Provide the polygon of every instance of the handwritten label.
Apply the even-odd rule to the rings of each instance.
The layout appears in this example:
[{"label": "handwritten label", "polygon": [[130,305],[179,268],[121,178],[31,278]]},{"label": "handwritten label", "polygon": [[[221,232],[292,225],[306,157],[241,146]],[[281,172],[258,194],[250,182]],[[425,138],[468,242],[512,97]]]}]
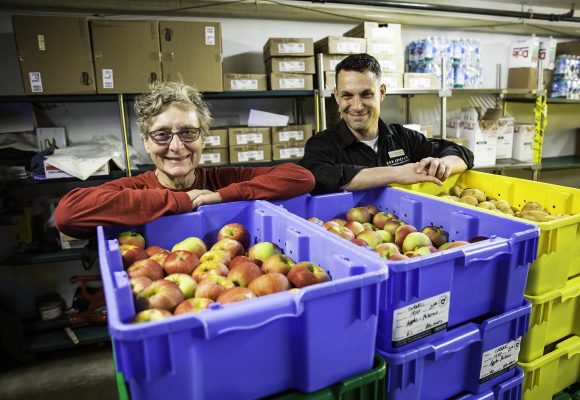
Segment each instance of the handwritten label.
[{"label": "handwritten label", "polygon": [[255,143],[259,144],[263,143],[263,135],[260,133],[246,133],[244,134],[237,134],[236,137],[236,143],[238,144],[242,144]]},{"label": "handwritten label", "polygon": [[520,348],[521,336],[515,340],[511,341],[500,346],[484,352],[482,356],[482,363],[480,373],[479,382],[484,383],[514,368],[517,364]]},{"label": "handwritten label", "polygon": [[399,347],[410,343],[438,332],[447,328],[447,324],[449,319],[450,292],[445,292],[440,294],[403,307],[396,310],[393,314],[393,324],[392,343],[393,347]]}]

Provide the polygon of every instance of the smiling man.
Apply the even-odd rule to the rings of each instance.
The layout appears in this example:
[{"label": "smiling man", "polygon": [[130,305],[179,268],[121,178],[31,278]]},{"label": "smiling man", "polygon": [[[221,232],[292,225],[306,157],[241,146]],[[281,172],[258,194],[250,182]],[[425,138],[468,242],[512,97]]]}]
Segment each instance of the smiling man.
[{"label": "smiling man", "polygon": [[314,174],[316,181],[315,187],[312,193],[318,194],[338,191],[344,189],[353,191],[384,186],[394,183],[403,184],[411,184],[421,182],[433,182],[440,185],[449,175],[462,172],[473,165],[473,153],[464,147],[442,139],[427,139],[420,133],[396,124],[385,124],[380,118],[380,107],[386,93],[386,87],[381,82],[381,67],[375,58],[367,54],[355,54],[344,59],[336,67],[336,86],[334,90],[334,97],[338,105],[341,121],[334,126],[310,138],[306,144],[304,156],[300,163]]},{"label": "smiling man", "polygon": [[62,232],[75,238],[89,238],[95,235],[97,226],[124,225],[136,226],[144,224],[164,215],[189,212],[202,205],[239,200],[276,199],[291,197],[306,193],[314,188],[314,178],[309,171],[295,164],[287,163],[271,167],[228,167],[198,168],[198,166],[212,119],[207,105],[198,91],[194,88],[179,82],[154,83],[151,92],[141,95],[135,99],[135,111],[145,149],[152,159],[155,169],[134,177],[117,179],[95,187],[77,188],[62,197],[56,209],[54,217],[57,228]]}]

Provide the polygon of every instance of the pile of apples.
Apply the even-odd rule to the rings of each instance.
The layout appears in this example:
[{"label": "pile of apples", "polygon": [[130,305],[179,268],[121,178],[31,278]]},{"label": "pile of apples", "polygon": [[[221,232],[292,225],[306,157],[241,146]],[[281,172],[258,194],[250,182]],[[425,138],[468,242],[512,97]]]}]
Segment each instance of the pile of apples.
[{"label": "pile of apples", "polygon": [[570,214],[563,214],[551,215],[539,202],[532,200],[526,201],[520,210],[505,200],[497,200],[497,198],[488,195],[482,190],[475,188],[463,188],[458,185],[455,185],[449,189],[449,194],[442,194],[440,197],[460,202],[466,204],[517,217],[536,222],[547,222],[570,216]]},{"label": "pile of apples", "polygon": [[197,237],[189,237],[174,245],[171,251],[155,245],[146,246],[145,238],[140,233],[127,231],[119,234],[117,238],[120,245],[121,258],[128,274],[137,312],[132,322],[142,322],[165,319],[174,315],[201,311],[214,303],[227,304],[251,299],[295,288],[301,288],[330,280],[329,274],[321,266],[308,261],[296,262],[288,256],[283,254],[279,246],[270,242],[259,242],[249,247],[250,236],[244,225],[237,223],[231,223],[224,226],[219,230],[215,244],[208,250],[203,240]]},{"label": "pile of apples", "polygon": [[369,247],[375,251],[379,257],[393,261],[408,259],[469,244],[473,242],[486,239],[482,237],[474,238],[469,241],[459,241],[449,242],[449,234],[441,227],[431,225],[423,227],[420,231],[415,227],[406,223],[395,214],[379,210],[372,205],[349,208],[344,219],[335,218],[325,222],[313,216],[308,221],[321,225],[330,232],[360,246]]}]

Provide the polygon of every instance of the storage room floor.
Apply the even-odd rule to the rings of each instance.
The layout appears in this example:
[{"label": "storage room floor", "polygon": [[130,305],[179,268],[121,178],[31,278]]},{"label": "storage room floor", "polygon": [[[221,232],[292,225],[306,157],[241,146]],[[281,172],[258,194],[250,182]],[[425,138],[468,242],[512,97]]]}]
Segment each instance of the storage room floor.
[{"label": "storage room floor", "polygon": [[79,400],[102,400],[118,398],[113,359],[110,342],[101,344],[55,352],[41,356],[35,361],[0,373],[0,399],[5,400]]}]

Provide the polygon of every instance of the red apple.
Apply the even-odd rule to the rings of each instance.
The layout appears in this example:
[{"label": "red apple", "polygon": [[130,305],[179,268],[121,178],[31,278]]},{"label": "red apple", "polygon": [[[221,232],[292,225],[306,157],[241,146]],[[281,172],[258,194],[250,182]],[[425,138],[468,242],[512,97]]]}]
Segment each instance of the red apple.
[{"label": "red apple", "polygon": [[163,278],[174,283],[179,287],[183,294],[185,299],[191,298],[194,296],[197,285],[197,281],[190,275],[185,274],[181,273],[175,273]]},{"label": "red apple", "polygon": [[153,260],[157,262],[158,262],[162,267],[166,259],[170,253],[168,252],[160,252],[149,257],[149,259]]},{"label": "red apple", "polygon": [[224,291],[218,296],[217,301],[222,304],[226,304],[252,299],[257,297],[251,290],[245,287],[233,287],[235,288],[228,289]]},{"label": "red apple", "polygon": [[198,257],[194,253],[184,250],[175,250],[170,253],[165,260],[163,264],[163,267],[168,275],[175,273],[182,273],[190,275],[200,264]]},{"label": "red apple", "polygon": [[397,229],[401,226],[406,225],[404,222],[399,219],[391,218],[390,218],[386,220],[384,225],[383,225],[382,229],[387,231],[393,235],[394,236],[396,232]]},{"label": "red apple", "polygon": [[[432,246],[432,243],[428,236],[420,232],[409,232],[405,237],[402,244],[401,248],[403,252],[412,251],[420,247]],[[409,224],[405,226],[410,226]]]},{"label": "red apple", "polygon": [[346,214],[346,220],[351,221],[357,221],[361,223],[371,222],[371,216],[368,210],[364,207],[353,207],[348,210]]},{"label": "red apple", "polygon": [[373,205],[365,205],[364,208],[366,208],[370,215],[372,220],[375,215],[379,212],[379,209]]},{"label": "red apple", "polygon": [[158,309],[162,309],[170,311],[174,310],[176,306],[184,300],[184,295],[178,286],[173,282],[164,279],[160,279],[154,281],[136,295],[135,303],[138,310],[142,310],[154,308]]},{"label": "red apple", "polygon": [[322,226],[326,229],[328,230],[329,229],[332,227],[341,226],[339,223],[333,220],[328,220],[330,221],[323,222]]},{"label": "red apple", "polygon": [[234,283],[228,279],[222,276],[212,275],[199,282],[195,295],[196,298],[202,297],[204,298],[208,298],[215,301],[219,295],[224,291],[231,288],[235,287]]},{"label": "red apple", "polygon": [[291,289],[290,283],[288,279],[285,275],[278,273],[269,273],[258,277],[251,282],[248,287],[258,297],[283,291]]},{"label": "red apple", "polygon": [[248,251],[248,257],[255,263],[259,266],[261,266],[263,261],[271,255],[281,253],[281,249],[275,243],[269,242],[260,242],[254,244]]},{"label": "red apple", "polygon": [[446,232],[443,228],[431,225],[430,226],[426,226],[420,231],[428,236],[431,241],[435,247],[439,247],[444,243],[448,242],[449,236],[448,232]]},{"label": "red apple", "polygon": [[469,245],[470,243],[466,241],[456,241],[452,242],[449,242],[445,243],[438,248],[439,251],[442,251],[457,247],[463,246],[465,245]]},{"label": "red apple", "polygon": [[228,267],[224,264],[218,261],[206,261],[198,266],[191,275],[198,283],[211,275],[227,276],[229,272]]},{"label": "red apple", "polygon": [[199,259],[207,251],[207,247],[204,241],[197,237],[189,237],[174,245],[171,251],[182,250],[188,251],[195,254]]},{"label": "red apple", "polygon": [[414,251],[420,255],[427,255],[433,253],[438,252],[438,249],[431,245],[429,246],[427,246],[416,248]]},{"label": "red apple", "polygon": [[315,263],[304,261],[305,262],[300,262],[293,267],[288,274],[288,279],[295,287],[300,288],[324,282],[329,281],[330,277],[325,270]]},{"label": "red apple", "polygon": [[135,262],[135,261],[148,258],[148,256],[143,248],[135,245],[128,244],[124,244],[120,246],[121,257],[124,267],[127,267]]},{"label": "red apple", "polygon": [[152,283],[151,279],[145,276],[137,276],[139,277],[131,278],[130,281],[131,290],[134,296],[136,294]]},{"label": "red apple", "polygon": [[264,274],[263,273],[259,266],[252,262],[245,262],[237,265],[232,269],[231,269],[227,275],[227,278],[233,282],[236,286],[243,287],[247,287],[252,280]]},{"label": "red apple", "polygon": [[228,265],[227,265],[230,270],[240,263],[245,262],[252,262],[252,261],[249,257],[245,256],[237,256],[233,258],[232,258]]},{"label": "red apple", "polygon": [[364,247],[368,247],[368,246],[367,242],[361,239],[353,238],[350,242],[358,246]]},{"label": "red apple", "polygon": [[338,225],[343,226],[347,223],[347,220],[340,218],[334,218],[332,219],[331,220],[331,221],[336,222]]},{"label": "red apple", "polygon": [[375,247],[374,250],[379,256],[380,257],[384,259],[388,259],[391,255],[400,253],[400,249],[393,243],[388,242],[384,242]]},{"label": "red apple", "polygon": [[230,264],[231,259],[230,254],[223,250],[211,250],[206,253],[200,258],[200,263],[204,263],[210,261],[216,261],[221,263],[227,266]]},{"label": "red apple", "polygon": [[372,222],[377,228],[382,229],[388,219],[397,219],[398,221],[398,217],[395,214],[382,211],[380,212],[379,212],[373,217]]},{"label": "red apple", "polygon": [[261,267],[262,272],[267,273],[271,273],[276,272],[284,274],[282,275],[287,275],[291,268],[296,264],[294,260],[288,256],[283,254],[274,254],[264,260]]},{"label": "red apple", "polygon": [[236,256],[240,255],[244,255],[245,249],[243,245],[239,241],[232,239],[228,238],[224,238],[219,240],[212,246],[210,250],[222,250],[228,253],[230,259]]},{"label": "red apple", "polygon": [[417,232],[417,230],[414,226],[410,225],[401,225],[395,232],[395,243],[399,248],[403,250],[403,243],[406,237],[406,236],[412,232]]},{"label": "red apple", "polygon": [[230,223],[223,226],[218,233],[217,237],[217,241],[226,238],[233,239],[241,243],[246,250],[249,246],[250,240],[250,234],[242,224],[238,223]]},{"label": "red apple", "polygon": [[343,226],[346,228],[347,228],[352,231],[355,236],[359,233],[366,229],[364,227],[360,222],[356,221],[349,221]]},{"label": "red apple", "polygon": [[179,315],[187,313],[197,312],[202,310],[208,308],[210,304],[214,303],[214,301],[207,298],[199,298],[190,298],[185,300],[178,305],[174,310],[173,315]]},{"label": "red apple", "polygon": [[162,320],[168,318],[172,316],[171,312],[163,309],[148,309],[140,312],[134,316],[132,322],[137,323],[142,323],[152,321],[157,321]]},{"label": "red apple", "polygon": [[127,272],[130,278],[134,278],[141,277],[145,276],[153,281],[161,279],[165,276],[165,272],[163,268],[155,261],[150,259],[136,260],[127,270]]},{"label": "red apple", "polygon": [[150,257],[156,254],[162,253],[166,253],[169,254],[169,250],[166,249],[156,245],[154,245],[147,247],[145,250],[146,254]]},{"label": "red apple", "polygon": [[120,233],[117,238],[119,245],[134,245],[145,249],[145,238],[141,234],[137,232],[126,231]]},{"label": "red apple", "polygon": [[356,238],[365,241],[368,245],[370,247],[373,249],[377,246],[382,243],[382,238],[379,234],[374,231],[369,231],[365,230],[357,235]]},{"label": "red apple", "polygon": [[329,232],[333,234],[343,238],[350,241],[351,240],[355,238],[355,234],[350,230],[344,226],[333,226],[326,230]]},{"label": "red apple", "polygon": [[409,257],[405,255],[398,253],[394,253],[387,259],[390,261],[407,260],[409,259]]}]

